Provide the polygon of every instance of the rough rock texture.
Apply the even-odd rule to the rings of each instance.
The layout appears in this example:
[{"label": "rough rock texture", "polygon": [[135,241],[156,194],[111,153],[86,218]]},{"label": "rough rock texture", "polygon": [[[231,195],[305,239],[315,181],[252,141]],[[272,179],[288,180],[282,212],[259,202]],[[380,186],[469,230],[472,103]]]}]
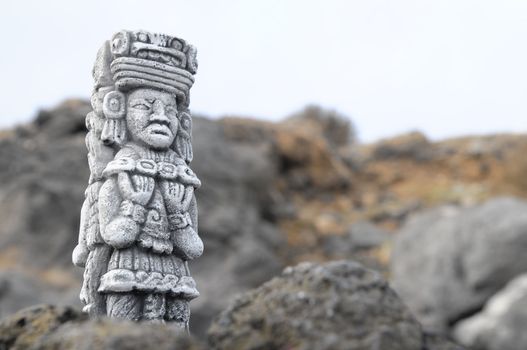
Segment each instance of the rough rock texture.
[{"label": "rough rock texture", "polygon": [[100,349],[126,350],[203,349],[233,350],[264,349],[274,350],[283,349],[410,350],[462,350],[462,348],[438,336],[422,333],[421,327],[379,274],[351,261],[338,261],[323,265],[306,263],[287,268],[281,275],[258,288],[238,297],[220,316],[211,327],[208,344],[198,340],[167,324],[144,322],[136,323],[106,318],[92,319],[72,308],[47,305],[34,306],[20,311],[0,321],[0,349],[11,350],[34,349],[77,349],[81,350]]},{"label": "rough rock texture", "polygon": [[392,259],[392,273],[394,286],[405,302],[425,326],[434,330],[443,331],[456,322],[481,308],[487,299],[500,289],[511,279],[527,269],[527,202],[512,198],[499,198],[471,208],[445,207],[434,209],[418,215],[408,222],[396,236]]},{"label": "rough rock texture", "polygon": [[522,274],[509,283],[505,288],[494,295],[486,304],[483,310],[477,314],[456,324],[454,331],[454,335],[458,341],[473,349],[488,350],[508,350],[527,349],[527,336],[525,329],[527,322],[527,274]]},{"label": "rough rock texture", "polygon": [[158,350],[181,349],[196,350],[205,348],[201,343],[165,325],[160,324],[123,322],[108,319],[94,320],[87,320],[87,316],[67,307],[56,307],[48,305],[41,305],[22,310],[0,322],[0,349],[13,350],[42,349],[65,350],[69,349],[86,350],[96,349],[107,350],[136,350],[153,349]]},{"label": "rough rock texture", "polygon": [[321,133],[328,142],[331,147],[338,147],[347,146],[356,142],[356,130],[350,119],[345,116],[340,114],[333,110],[329,111],[315,105],[311,105],[299,112],[287,118],[283,124],[287,124],[308,130],[313,134],[316,135]]},{"label": "rough rock texture", "polygon": [[450,341],[446,339],[440,335],[428,333],[425,332],[423,339],[423,350],[464,350],[463,347]]},{"label": "rough rock texture", "polygon": [[282,275],[239,297],[215,320],[209,332],[209,340],[213,348],[224,349],[381,349],[421,350],[423,346],[423,338],[420,326],[394,292],[377,273],[366,269],[359,264],[347,261],[338,261],[320,265],[305,263],[285,269]]},{"label": "rough rock texture", "polygon": [[35,265],[48,267],[56,264],[69,265],[71,260],[70,254],[64,254],[75,242],[74,232],[78,231],[79,219],[79,203],[82,203],[84,188],[89,175],[84,142],[84,118],[90,107],[86,102],[70,101],[59,106],[54,110],[40,113],[34,123],[14,130],[14,135],[0,139],[0,197],[0,246],[3,250],[10,249],[19,250],[20,258],[30,262]]},{"label": "rough rock texture", "polygon": [[235,293],[255,287],[278,273],[284,266],[276,253],[279,247],[285,243],[283,237],[274,225],[263,219],[264,206],[267,194],[276,170],[275,164],[271,161],[269,145],[260,143],[256,140],[247,141],[247,147],[242,147],[226,135],[224,128],[220,123],[198,118],[193,125],[195,137],[193,141],[195,153],[193,168],[200,178],[203,185],[197,193],[200,214],[199,219],[199,230],[205,246],[205,252],[201,258],[193,262],[192,269],[202,296],[193,302],[193,314],[191,318],[191,329],[198,334],[205,333],[211,318],[223,308],[229,297]]},{"label": "rough rock texture", "polygon": [[79,312],[69,307],[58,307],[47,305],[41,305],[22,310],[7,318],[3,319],[0,323],[0,349],[7,349],[18,350],[34,348],[39,348],[41,338],[55,331],[63,324],[69,321],[86,319],[87,317]]}]

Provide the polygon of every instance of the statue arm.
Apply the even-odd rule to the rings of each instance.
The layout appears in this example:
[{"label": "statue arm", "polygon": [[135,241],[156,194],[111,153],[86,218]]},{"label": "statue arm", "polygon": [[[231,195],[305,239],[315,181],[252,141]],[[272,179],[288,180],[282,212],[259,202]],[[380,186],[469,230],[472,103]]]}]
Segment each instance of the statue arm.
[{"label": "statue arm", "polygon": [[99,195],[99,199],[98,203],[99,207],[99,220],[101,233],[105,231],[108,225],[113,218],[117,216],[119,209],[120,204],[122,199],[119,192],[117,183],[116,179],[113,175],[105,181],[100,190]]},{"label": "statue arm", "polygon": [[72,260],[75,265],[80,267],[84,267],[86,263],[89,254],[89,250],[87,246],[86,236],[87,232],[87,213],[89,205],[89,200],[86,196],[81,209],[80,220],[79,234],[78,243],[75,248],[72,255]]},{"label": "statue arm", "polygon": [[120,192],[118,183],[117,176],[113,176],[105,181],[99,193],[99,219],[102,239],[109,245],[117,249],[121,249],[132,245],[136,238],[139,232],[139,223],[135,222],[131,217],[121,215],[123,199]]},{"label": "statue arm", "polygon": [[192,222],[192,226],[195,232],[198,233],[198,209],[195,194],[193,194],[192,197],[188,211]]}]

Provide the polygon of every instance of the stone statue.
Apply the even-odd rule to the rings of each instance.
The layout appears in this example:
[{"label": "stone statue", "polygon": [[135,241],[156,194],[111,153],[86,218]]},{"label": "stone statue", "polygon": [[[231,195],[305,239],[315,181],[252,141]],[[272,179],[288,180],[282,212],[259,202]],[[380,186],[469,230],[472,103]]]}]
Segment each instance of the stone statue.
[{"label": "stone statue", "polygon": [[192,120],[189,111],[189,93],[197,68],[196,49],[182,39],[143,31],[121,31],[103,45],[98,53],[93,72],[95,82],[91,100],[93,111],[86,116],[88,159],[91,174],[82,209],[78,244],[73,253],[73,264],[85,268],[83,285],[80,295],[85,311],[94,316],[105,315],[112,317],[133,320],[166,321],[187,329],[190,315],[189,301],[199,296],[194,280],[190,275],[187,262],[202,255],[204,245],[198,235],[197,208],[194,192],[201,184],[189,166],[193,156],[191,141]]}]

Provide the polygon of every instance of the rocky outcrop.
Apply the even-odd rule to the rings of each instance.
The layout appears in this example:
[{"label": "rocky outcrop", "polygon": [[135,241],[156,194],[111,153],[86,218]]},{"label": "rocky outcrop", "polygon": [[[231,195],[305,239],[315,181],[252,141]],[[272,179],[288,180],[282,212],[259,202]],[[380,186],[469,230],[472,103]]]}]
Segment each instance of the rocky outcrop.
[{"label": "rocky outcrop", "polygon": [[13,350],[32,349],[37,349],[41,347],[40,342],[42,338],[56,331],[62,325],[71,321],[86,320],[86,316],[75,310],[69,307],[57,307],[49,305],[41,305],[22,310],[4,319],[0,323],[0,348]]},{"label": "rocky outcrop", "polygon": [[[211,319],[224,307],[231,295],[257,286],[277,274],[284,266],[308,260],[315,261],[353,258],[388,273],[390,243],[388,239],[414,212],[440,204],[451,203],[461,222],[466,213],[456,205],[472,205],[495,195],[510,194],[527,197],[526,162],[527,138],[523,135],[498,135],[463,138],[434,142],[419,133],[413,133],[367,145],[356,143],[354,126],[337,113],[311,107],[281,122],[273,123],[240,118],[207,119],[196,116],[193,125],[195,159],[193,166],[204,185],[197,193],[200,209],[200,233],[205,242],[205,255],[190,266],[203,295],[193,304],[192,330],[199,335],[205,332]],[[69,304],[76,301],[80,286],[80,271],[74,270],[70,262],[70,254],[77,238],[79,212],[88,175],[84,137],[84,116],[91,108],[86,101],[71,100],[39,113],[32,123],[0,133],[0,315],[37,302]],[[406,257],[397,246],[394,255],[419,267],[414,274],[420,282],[407,278],[406,289],[415,302],[407,301],[421,318],[443,328],[477,311],[492,293],[500,289],[509,277],[506,272],[524,262],[521,257],[512,261],[500,248],[496,254],[483,247],[494,243],[475,234],[450,234],[452,244],[440,237],[451,221],[440,216],[427,222],[420,231],[428,238],[415,238],[420,247],[409,245],[417,258]],[[507,205],[494,212],[483,230],[475,223],[470,232],[484,232],[506,226],[505,221],[515,222],[507,212],[501,220],[499,210],[509,210]],[[432,302],[436,289],[449,295]],[[425,279],[424,269],[437,277]],[[499,276],[487,285],[487,276]],[[458,245],[471,249],[466,255]],[[445,258],[435,257],[450,249]],[[436,231],[428,226],[436,224],[440,226]],[[496,247],[506,247],[503,240]]]},{"label": "rocky outcrop", "polygon": [[79,220],[79,213],[77,209],[82,200],[89,173],[87,164],[84,140],[84,118],[90,107],[87,103],[72,101],[58,106],[55,110],[39,113],[35,123],[16,128],[10,136],[0,139],[0,202],[0,247],[2,251],[17,250],[21,260],[35,266],[70,266],[70,254],[64,254],[76,241],[75,234],[78,230]]},{"label": "rocky outcrop", "polygon": [[379,274],[352,261],[338,261],[326,264],[303,263],[295,267],[286,268],[280,277],[275,278],[256,289],[239,296],[216,320],[210,329],[208,343],[186,335],[183,330],[174,328],[169,324],[143,322],[139,323],[102,318],[90,319],[72,308],[47,305],[36,306],[23,310],[0,321],[0,349],[10,350],[33,349],[87,349],[140,350],[187,349],[191,350],[208,349],[228,350],[271,349],[325,349],[368,350],[372,349],[393,350],[462,350],[462,348],[438,336],[423,333],[419,324]]},{"label": "rocky outcrop", "polygon": [[[340,128],[335,128],[331,118],[314,119],[309,122],[312,128],[294,133],[293,123],[302,123],[299,116],[287,127],[230,118],[217,122],[195,116],[193,124],[195,158],[192,166],[204,184],[197,193],[199,205],[199,232],[206,246],[204,256],[191,265],[202,296],[193,303],[192,329],[199,334],[206,330],[211,318],[218,313],[231,295],[255,287],[280,272],[286,260],[280,253],[286,244],[284,235],[279,231],[277,220],[291,216],[292,204],[284,193],[289,186],[308,187],[315,191],[322,186],[337,187],[348,181],[346,171],[342,164],[332,158],[328,139],[318,134],[315,127],[318,120],[325,123],[328,136],[341,132]],[[12,286],[36,285],[38,288],[28,288],[21,293],[28,305],[35,302],[55,302],[40,291],[48,289],[61,297],[57,302],[72,302],[71,296],[78,294],[80,286],[80,270],[73,274],[70,258],[77,239],[80,209],[89,172],[86,158],[84,117],[91,108],[86,101],[67,101],[53,109],[40,112],[33,123],[18,127],[0,138],[0,181],[0,269],[22,272],[25,277],[36,281],[18,282],[19,278],[13,274],[6,283]],[[16,293],[0,293],[0,315],[12,310],[11,305],[22,306]],[[50,270],[61,276],[61,280],[50,278]],[[343,136],[338,143],[341,147],[347,140]],[[327,170],[334,174],[330,177],[323,175]]]},{"label": "rocky outcrop", "polygon": [[283,124],[307,131],[316,137],[320,135],[325,139],[332,148],[345,147],[355,143],[357,140],[356,130],[350,119],[347,116],[339,114],[336,110],[327,110],[315,105],[309,105],[301,111],[290,116],[284,120]]},{"label": "rocky outcrop", "polygon": [[356,263],[348,261],[337,261],[321,265],[306,263],[285,269],[282,275],[239,297],[215,320],[209,332],[209,341],[212,347],[218,349],[360,349],[406,350],[439,349],[457,349],[454,345],[437,339],[426,342],[421,327],[388,284],[375,272],[367,269]]},{"label": "rocky outcrop", "polygon": [[191,264],[192,269],[202,296],[193,302],[193,314],[191,318],[191,328],[198,334],[203,334],[207,329],[211,319],[223,308],[229,297],[236,293],[255,287],[278,273],[283,267],[283,263],[277,255],[278,247],[285,245],[284,238],[273,224],[265,218],[268,194],[271,190],[272,182],[276,175],[276,165],[272,160],[269,143],[257,138],[245,140],[240,148],[240,141],[226,131],[227,127],[217,122],[197,118],[194,123],[194,141],[195,159],[192,166],[204,185],[197,192],[200,213],[199,220],[199,232],[204,241],[205,251],[202,257]]},{"label": "rocky outcrop", "polygon": [[0,349],[19,350],[48,350],[67,350],[71,349],[86,350],[96,349],[105,350],[170,350],[175,349],[204,350],[204,346],[196,340],[187,336],[184,331],[174,329],[167,325],[146,323],[139,324],[131,322],[119,321],[107,319],[93,320],[88,320],[86,316],[68,307],[57,307],[49,305],[40,305],[23,310],[5,319],[0,322]]},{"label": "rocky outcrop", "polygon": [[[21,271],[0,271],[0,313],[3,315],[11,314],[30,305],[41,303],[60,305],[76,305],[79,292],[70,286],[60,285],[51,279],[52,275],[37,276],[25,273]],[[62,280],[64,276],[60,275],[53,276],[59,279],[63,282],[68,282]]]},{"label": "rocky outcrop", "polygon": [[510,280],[527,269],[527,257],[524,253],[527,248],[527,202],[512,198],[499,198],[471,208],[445,207],[430,210],[418,215],[409,221],[396,236],[392,257],[392,275],[394,286],[405,302],[427,328],[443,331],[458,321],[478,311],[491,296],[499,290]]},{"label": "rocky outcrop", "polygon": [[486,304],[482,311],[471,317],[460,322],[455,326],[454,335],[458,341],[473,349],[486,350],[508,350],[527,349],[527,336],[525,329],[527,322],[527,274],[522,274],[509,283],[505,288],[494,295]]}]

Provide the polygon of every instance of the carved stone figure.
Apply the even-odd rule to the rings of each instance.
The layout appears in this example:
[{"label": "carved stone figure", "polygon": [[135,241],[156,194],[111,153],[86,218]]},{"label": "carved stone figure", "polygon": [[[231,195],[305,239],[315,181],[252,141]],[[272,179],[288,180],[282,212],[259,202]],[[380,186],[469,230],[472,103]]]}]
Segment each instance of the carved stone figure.
[{"label": "carved stone figure", "polygon": [[189,301],[199,295],[186,263],[203,253],[203,244],[197,232],[197,208],[194,192],[201,184],[189,166],[193,156],[191,141],[192,120],[189,111],[189,93],[197,68],[196,49],[182,39],[143,31],[121,31],[103,45],[98,53],[93,72],[95,83],[91,99],[93,110],[86,116],[88,158],[91,174],[82,210],[78,244],[73,253],[73,264],[86,268],[80,297],[85,306],[83,310],[94,316],[102,315],[132,320],[170,321],[188,330]]}]

